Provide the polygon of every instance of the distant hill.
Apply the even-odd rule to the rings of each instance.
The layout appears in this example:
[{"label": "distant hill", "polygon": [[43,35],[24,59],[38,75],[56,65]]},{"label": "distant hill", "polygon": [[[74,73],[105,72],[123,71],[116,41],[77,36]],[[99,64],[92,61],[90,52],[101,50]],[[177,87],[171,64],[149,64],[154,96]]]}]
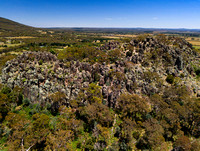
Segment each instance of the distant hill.
[{"label": "distant hill", "polygon": [[132,34],[139,33],[137,34],[148,33],[154,33],[154,32],[158,33],[171,34],[190,33],[190,34],[193,33],[198,34],[200,33],[200,29],[187,29],[181,28],[177,29],[163,28],[100,28],[90,27],[92,28],[86,27],[75,28],[67,27],[53,27],[51,28],[46,28],[49,29],[53,30],[68,31],[86,32],[91,33],[89,32],[102,33],[109,33],[126,34]]},{"label": "distant hill", "polygon": [[9,31],[17,31],[15,30],[21,31],[30,30],[34,30],[35,28],[21,24],[17,22],[4,18],[0,17],[0,30]]},{"label": "distant hill", "polygon": [[199,37],[200,31],[200,29],[177,29],[157,28],[91,28],[87,27],[81,28],[83,27],[77,28],[60,27],[44,28],[37,28],[25,25],[8,19],[1,17],[0,18],[0,36],[32,36],[30,35],[38,36],[38,32],[39,33],[41,34],[41,30],[44,31],[52,30],[55,31],[67,32],[69,31],[82,32],[91,33],[89,32],[102,33],[107,33],[128,34],[132,34],[151,33],[155,33],[174,34],[187,34],[187,36]]},{"label": "distant hill", "polygon": [[8,19],[0,17],[0,30],[1,34],[0,35],[16,36],[27,35],[32,35],[38,33],[38,31],[37,33],[38,28],[36,28],[22,24]]}]

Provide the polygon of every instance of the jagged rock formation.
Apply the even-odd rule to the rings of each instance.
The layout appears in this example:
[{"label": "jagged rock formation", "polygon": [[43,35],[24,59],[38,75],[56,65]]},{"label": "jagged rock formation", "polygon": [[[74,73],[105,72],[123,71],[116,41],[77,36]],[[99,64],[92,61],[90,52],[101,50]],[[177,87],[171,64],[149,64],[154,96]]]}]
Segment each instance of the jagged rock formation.
[{"label": "jagged rock formation", "polygon": [[200,83],[196,78],[196,74],[193,66],[194,64],[199,65],[199,57],[190,44],[185,41],[185,40],[177,38],[159,38],[147,37],[143,39],[135,39],[130,41],[130,43],[109,43],[99,49],[108,51],[119,47],[122,51],[123,57],[114,63],[110,64],[103,63],[103,64],[96,63],[92,65],[86,62],[72,61],[69,63],[64,63],[58,60],[56,56],[47,52],[25,52],[20,56],[13,60],[6,63],[1,76],[0,81],[12,88],[16,86],[24,87],[24,95],[32,101],[34,102],[38,101],[42,102],[49,101],[49,96],[57,91],[62,92],[66,95],[66,102],[76,98],[82,88],[86,88],[91,83],[97,83],[102,89],[102,94],[104,99],[108,106],[114,107],[116,100],[119,96],[121,94],[125,92],[140,94],[144,94],[149,96],[156,93],[162,94],[164,89],[171,86],[171,84],[167,83],[166,79],[168,75],[172,75],[174,78],[174,85],[181,86],[186,86],[191,95],[200,96]]}]

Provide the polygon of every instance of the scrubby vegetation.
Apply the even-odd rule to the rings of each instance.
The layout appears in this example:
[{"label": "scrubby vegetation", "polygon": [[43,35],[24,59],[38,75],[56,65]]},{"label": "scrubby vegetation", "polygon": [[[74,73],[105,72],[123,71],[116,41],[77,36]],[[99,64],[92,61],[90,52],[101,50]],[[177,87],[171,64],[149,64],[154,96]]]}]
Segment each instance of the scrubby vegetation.
[{"label": "scrubby vegetation", "polygon": [[[122,38],[118,39],[104,38],[105,34],[110,33],[106,29],[95,32],[88,29],[61,29],[35,29],[31,27],[26,27],[20,24],[10,26],[3,26],[4,33],[0,35],[0,42],[7,46],[0,50],[0,146],[0,150],[10,151],[21,150],[105,150],[113,151],[118,150],[124,151],[128,150],[173,151],[200,151],[200,91],[199,84],[200,68],[199,55],[192,45],[183,39],[178,37],[160,34],[150,35],[148,34],[140,35],[134,38]],[[124,33],[132,33],[127,28]],[[33,36],[28,38],[20,37],[19,36]],[[20,44],[12,47],[9,44]],[[14,33],[13,29],[16,26],[18,27]],[[10,22],[6,19],[6,24]],[[17,36],[13,38],[7,36]],[[109,29],[116,32],[115,29]]]},{"label": "scrubby vegetation", "polygon": [[122,94],[118,100],[116,108],[111,108],[103,104],[102,96],[100,91],[100,87],[92,83],[86,90],[86,95],[80,93],[76,100],[67,105],[62,100],[64,94],[55,93],[52,97],[52,103],[42,106],[38,104],[32,104],[28,99],[23,97],[21,88],[17,88],[11,89],[5,86],[1,88],[0,98],[1,124],[1,148],[12,150],[21,150],[31,148],[31,150],[54,150],[59,148],[59,150],[119,150],[143,149],[156,150],[168,150],[173,147],[185,150],[193,150],[198,151],[200,145],[199,138],[200,99],[191,98],[184,88],[175,88],[166,89],[163,95],[155,94],[149,98],[143,97],[133,94]]}]

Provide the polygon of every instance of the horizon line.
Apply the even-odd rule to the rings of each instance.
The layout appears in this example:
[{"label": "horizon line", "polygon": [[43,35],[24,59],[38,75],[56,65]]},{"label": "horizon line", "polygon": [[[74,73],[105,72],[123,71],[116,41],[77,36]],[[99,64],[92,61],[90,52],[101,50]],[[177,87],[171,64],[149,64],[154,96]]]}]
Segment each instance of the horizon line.
[{"label": "horizon line", "polygon": [[[97,28],[106,29],[173,29],[171,30],[175,29],[188,30],[200,30],[200,28],[180,28],[166,27],[90,27],[92,26],[84,27],[80,27],[82,26],[78,27],[74,26],[66,27],[54,26],[56,27],[43,27],[39,26],[41,27],[34,27],[36,28],[50,28],[48,29],[55,28],[62,28],[60,29],[65,28],[72,28],[70,29],[77,28],[89,28],[96,29],[94,28],[99,29]],[[33,27],[35,26],[31,26]]]},{"label": "horizon line", "polygon": [[76,26],[78,27],[74,26],[65,27],[57,26],[52,27],[48,26],[50,27],[35,26],[29,25],[19,22],[15,20],[13,20],[9,18],[7,18],[0,16],[0,18],[3,18],[17,23],[31,27],[36,28],[45,28],[47,29],[58,28],[62,29],[67,28],[75,29],[73,28],[87,28],[96,29],[94,28],[99,29],[97,28],[104,29],[150,29],[165,30],[200,30],[200,28],[188,28],[182,27],[178,28],[174,27],[92,27],[90,26],[86,27]]}]

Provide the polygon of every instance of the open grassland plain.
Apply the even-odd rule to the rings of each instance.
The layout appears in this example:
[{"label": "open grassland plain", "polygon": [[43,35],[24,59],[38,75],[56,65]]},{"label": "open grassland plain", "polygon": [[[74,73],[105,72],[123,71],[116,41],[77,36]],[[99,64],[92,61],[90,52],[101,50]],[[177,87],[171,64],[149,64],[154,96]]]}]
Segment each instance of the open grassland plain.
[{"label": "open grassland plain", "polygon": [[138,36],[134,34],[111,34],[109,35],[105,35],[101,37],[106,38],[117,39],[122,38],[134,38]]},{"label": "open grassland plain", "polygon": [[195,49],[200,49],[200,37],[188,37],[186,38],[185,39],[185,40],[192,44]]},{"label": "open grassland plain", "polygon": [[196,46],[200,46],[200,41],[187,41],[189,42],[193,45]]}]

